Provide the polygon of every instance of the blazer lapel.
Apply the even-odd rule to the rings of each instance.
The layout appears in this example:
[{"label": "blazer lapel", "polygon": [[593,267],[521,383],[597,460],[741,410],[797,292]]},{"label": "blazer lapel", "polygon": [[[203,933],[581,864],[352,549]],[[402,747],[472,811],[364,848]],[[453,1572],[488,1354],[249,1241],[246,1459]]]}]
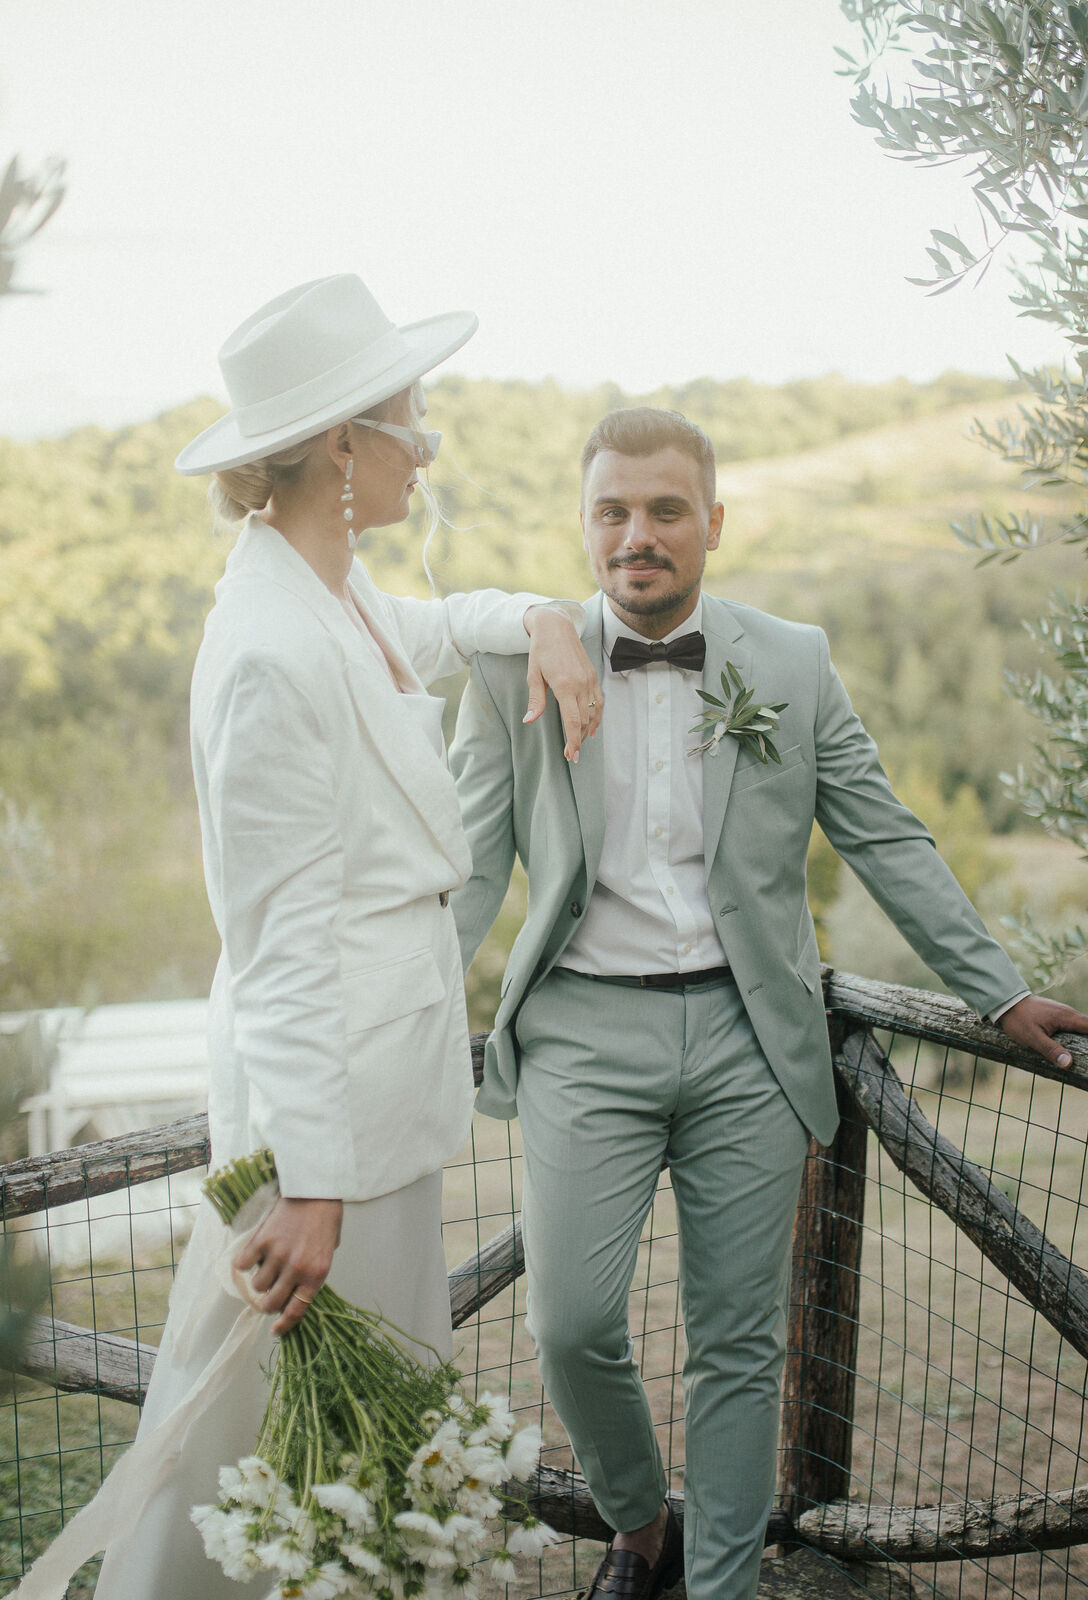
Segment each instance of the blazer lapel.
[{"label": "blazer lapel", "polygon": [[[372,735],[383,763],[432,834],[439,846],[463,874],[467,872],[467,851],[453,778],[444,759],[439,758],[423,729],[403,714],[402,697],[386,670],[376,661],[350,620],[341,612],[346,629],[353,635],[354,646],[346,665],[346,680],[360,719]],[[351,583],[352,590],[371,631],[390,660],[402,685],[421,694],[426,692],[406,656],[375,619],[362,586]]]},{"label": "blazer lapel", "polygon": [[[376,597],[380,594],[366,570],[357,559],[349,575],[348,585],[357,607],[386,657],[399,684],[412,692],[426,692],[425,686],[419,678],[411,662],[401,649],[399,641],[385,630],[377,615]],[[367,659],[372,659],[372,652],[365,650]],[[358,631],[352,623],[352,633],[357,635]]]},{"label": "blazer lapel", "polygon": [[[279,533],[254,515],[249,518],[228,562],[228,577],[233,566],[255,568],[296,595],[314,614],[334,638],[343,654],[346,683],[360,721],[371,735],[379,757],[455,869],[463,875],[468,869],[468,856],[452,776],[423,731],[397,704],[400,696],[391,677],[337,599],[300,554]],[[398,644],[380,629],[367,602],[365,585],[352,581],[351,589],[368,623],[405,687],[422,692],[424,688]]]},{"label": "blazer lapel", "polygon": [[452,775],[424,732],[398,703],[403,698],[378,664],[353,658],[345,663],[346,682],[360,721],[374,741],[378,757],[446,856],[463,877],[471,869]]},{"label": "blazer lapel", "polygon": [[[596,737],[583,742],[577,764],[568,764],[578,817],[589,885],[594,882],[603,846],[605,822],[604,795],[604,740],[608,737],[606,704],[604,720]],[[598,592],[585,605],[588,621],[581,640],[602,684],[607,671],[603,653],[602,616],[603,596]]]},{"label": "blazer lapel", "polygon": [[[709,693],[721,695],[721,675],[729,660],[746,681],[750,683],[751,651],[743,642],[744,632],[731,611],[719,599],[703,594],[703,629],[707,646],[702,685]],[[716,856],[739,749],[737,738],[725,737],[703,755],[703,823],[705,868],[708,876]]]}]

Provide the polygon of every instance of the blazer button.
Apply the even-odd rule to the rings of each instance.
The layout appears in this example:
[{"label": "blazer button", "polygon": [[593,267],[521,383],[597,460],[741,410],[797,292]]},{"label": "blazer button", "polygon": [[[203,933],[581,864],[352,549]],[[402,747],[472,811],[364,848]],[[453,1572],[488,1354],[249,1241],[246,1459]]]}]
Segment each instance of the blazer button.
[{"label": "blazer button", "polygon": [[583,909],[582,904],[577,900],[573,900],[570,905],[570,913],[573,917],[577,918],[581,916]]}]

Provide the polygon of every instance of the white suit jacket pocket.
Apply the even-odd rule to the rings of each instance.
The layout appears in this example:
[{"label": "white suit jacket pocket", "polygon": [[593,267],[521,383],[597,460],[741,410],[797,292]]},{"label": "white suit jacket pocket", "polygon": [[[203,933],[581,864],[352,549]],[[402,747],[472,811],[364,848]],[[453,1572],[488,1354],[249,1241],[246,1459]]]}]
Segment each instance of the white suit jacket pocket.
[{"label": "white suit jacket pocket", "polygon": [[345,1022],[347,1036],[384,1024],[433,1004],[445,996],[447,987],[431,949],[423,948],[411,954],[345,976]]}]

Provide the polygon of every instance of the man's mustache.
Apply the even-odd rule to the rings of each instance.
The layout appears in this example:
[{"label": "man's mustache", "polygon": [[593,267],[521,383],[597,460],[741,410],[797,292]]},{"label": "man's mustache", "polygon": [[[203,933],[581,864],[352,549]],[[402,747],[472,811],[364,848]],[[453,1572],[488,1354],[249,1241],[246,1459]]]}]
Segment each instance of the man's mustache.
[{"label": "man's mustache", "polygon": [[621,569],[636,565],[644,567],[651,567],[663,570],[671,571],[675,570],[674,565],[668,558],[643,555],[634,555],[628,558],[612,557],[608,564],[610,569]]}]

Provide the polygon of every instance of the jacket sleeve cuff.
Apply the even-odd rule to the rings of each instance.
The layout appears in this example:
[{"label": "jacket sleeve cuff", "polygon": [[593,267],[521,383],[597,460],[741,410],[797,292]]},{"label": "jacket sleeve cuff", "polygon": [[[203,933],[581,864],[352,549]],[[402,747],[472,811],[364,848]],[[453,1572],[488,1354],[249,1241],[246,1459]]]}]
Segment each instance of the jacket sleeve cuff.
[{"label": "jacket sleeve cuff", "polygon": [[585,609],[581,604],[572,600],[563,599],[543,600],[530,598],[523,614],[522,625],[525,626],[525,618],[529,610],[539,607],[546,610],[555,611],[564,616],[571,622],[580,638],[584,635],[587,619]]},{"label": "jacket sleeve cuff", "polygon": [[1023,990],[994,1008],[986,1014],[985,1020],[993,1024],[997,1024],[1002,1016],[1022,1000],[1030,995],[1032,991],[1025,987]]}]

